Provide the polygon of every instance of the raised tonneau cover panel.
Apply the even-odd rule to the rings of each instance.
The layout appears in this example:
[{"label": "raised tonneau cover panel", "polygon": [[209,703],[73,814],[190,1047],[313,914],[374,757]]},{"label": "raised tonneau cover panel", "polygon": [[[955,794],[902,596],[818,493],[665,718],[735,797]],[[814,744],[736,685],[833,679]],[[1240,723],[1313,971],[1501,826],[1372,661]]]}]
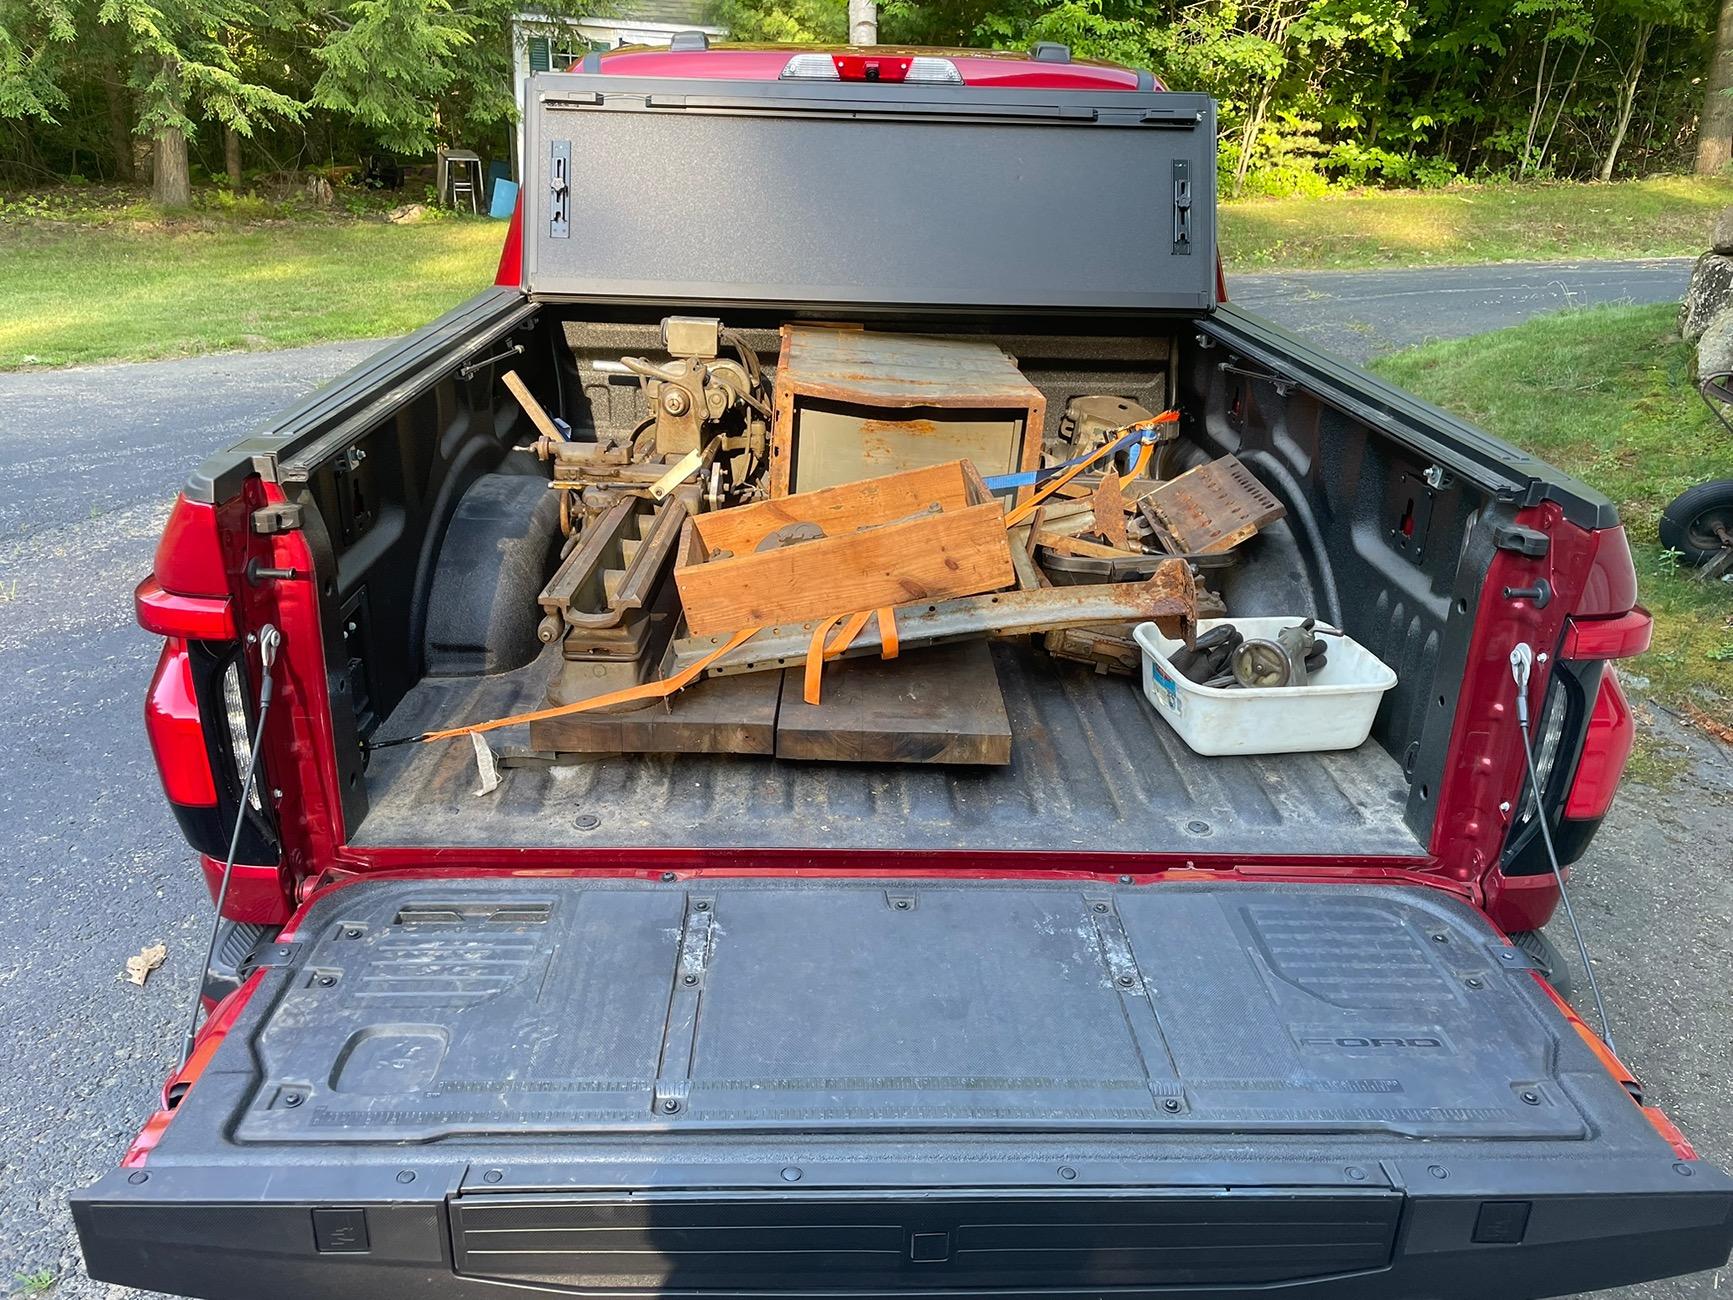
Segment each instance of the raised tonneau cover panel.
[{"label": "raised tonneau cover panel", "polygon": [[535,76],[529,83],[524,168],[524,266],[528,289],[537,296],[695,304],[749,303],[807,308],[924,306],[952,311],[985,308],[1208,311],[1215,298],[1215,113],[1213,101],[1199,94],[844,82],[732,82],[560,73]]}]

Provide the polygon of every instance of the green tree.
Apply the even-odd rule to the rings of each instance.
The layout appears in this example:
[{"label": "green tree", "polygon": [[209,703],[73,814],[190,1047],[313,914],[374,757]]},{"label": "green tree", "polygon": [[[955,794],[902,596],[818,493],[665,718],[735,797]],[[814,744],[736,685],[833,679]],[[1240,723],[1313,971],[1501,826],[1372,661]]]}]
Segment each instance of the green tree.
[{"label": "green tree", "polygon": [[[316,105],[351,118],[369,130],[386,149],[403,154],[420,154],[439,144],[467,144],[515,119],[511,26],[524,7],[519,0],[315,0],[308,14],[318,75],[312,91]],[[560,16],[609,12],[609,5],[572,0],[552,0],[536,6],[552,33]]]},{"label": "green tree", "polygon": [[77,34],[73,9],[59,0],[8,0],[0,9],[0,119],[33,119],[52,124],[58,112],[66,107],[68,101],[60,80],[64,59]]},{"label": "green tree", "polygon": [[718,0],[709,8],[714,21],[728,28],[731,39],[758,43],[841,44],[847,40],[847,0],[770,0],[769,4],[754,0]]},{"label": "green tree", "polygon": [[1733,0],[1721,0],[1718,9],[1718,26],[1705,84],[1695,163],[1697,174],[1710,175],[1725,169],[1733,159]]},{"label": "green tree", "polygon": [[262,118],[300,119],[306,105],[268,86],[245,78],[234,51],[247,32],[271,27],[267,12],[245,0],[100,0],[95,19],[122,32],[136,70],[131,82],[137,111],[136,132],[153,141],[152,193],[156,203],[179,207],[191,202],[188,139],[196,134],[200,120],[215,123],[248,137]]}]

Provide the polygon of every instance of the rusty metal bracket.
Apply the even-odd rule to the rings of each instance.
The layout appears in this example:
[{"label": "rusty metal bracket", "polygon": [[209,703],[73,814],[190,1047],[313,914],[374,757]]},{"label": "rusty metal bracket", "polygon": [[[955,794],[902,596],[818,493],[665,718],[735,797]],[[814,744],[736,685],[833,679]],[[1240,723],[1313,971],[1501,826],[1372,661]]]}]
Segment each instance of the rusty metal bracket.
[{"label": "rusty metal bracket", "polygon": [[[901,650],[979,637],[1008,636],[1095,624],[1171,620],[1179,624],[1183,637],[1189,644],[1195,624],[1197,593],[1188,564],[1169,559],[1144,582],[1084,585],[1009,591],[937,602],[895,607],[895,624]],[[717,658],[706,671],[711,676],[774,670],[805,663],[815,625],[809,622],[765,628],[750,640]],[[685,637],[672,642],[663,663],[663,676],[670,676],[715,651],[731,638],[725,636]],[[880,653],[881,631],[877,620],[871,620],[842,655],[850,657]]]}]

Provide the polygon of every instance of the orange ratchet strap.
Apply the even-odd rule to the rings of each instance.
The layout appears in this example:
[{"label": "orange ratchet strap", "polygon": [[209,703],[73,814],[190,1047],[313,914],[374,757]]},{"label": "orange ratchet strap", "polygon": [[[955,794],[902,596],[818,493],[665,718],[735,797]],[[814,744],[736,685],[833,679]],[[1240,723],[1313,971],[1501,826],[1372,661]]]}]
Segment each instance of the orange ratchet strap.
[{"label": "orange ratchet strap", "polygon": [[[1021,523],[1049,497],[1081,474],[1096,462],[1115,449],[1118,438],[1105,443],[1093,453],[1048,481],[1030,497],[1011,511],[1006,518],[1006,525],[1008,529]],[[1143,430],[1178,421],[1180,417],[1176,410],[1169,410],[1144,421],[1139,421],[1122,429],[1120,435]]]},{"label": "orange ratchet strap", "polygon": [[[869,619],[876,615],[879,621],[881,637],[881,657],[887,660],[897,658],[899,647],[894,611],[890,606],[874,611],[863,611],[850,615],[833,615],[819,624],[811,640],[806,658],[803,697],[806,703],[816,705],[821,702],[821,680],[823,663],[844,653],[864,629]],[[827,643],[826,638],[836,624],[846,618],[847,622]]]},{"label": "orange ratchet strap", "polygon": [[[639,700],[666,699],[699,679],[712,663],[751,639],[761,628],[755,627],[737,631],[728,641],[669,679],[646,683],[566,705],[386,742],[377,748],[414,741],[427,742],[452,739],[512,726],[557,718]],[[882,660],[896,659],[901,646],[893,607],[873,610],[833,615],[817,624],[806,658],[803,697],[808,704],[820,704],[823,663],[841,656],[864,629],[870,618],[878,617]],[[1041,503],[1115,448],[1116,438],[1049,481],[1005,516],[1007,530],[1024,521]],[[1171,409],[1147,420],[1120,429],[1120,435],[1178,421],[1179,413]]]},{"label": "orange ratchet strap", "polygon": [[514,715],[467,726],[425,733],[416,739],[427,742],[457,738],[510,726],[547,720],[639,700],[667,698],[692,683],[715,661],[746,642],[761,629],[754,627],[737,631],[729,641],[672,677],[619,690],[562,706]]}]

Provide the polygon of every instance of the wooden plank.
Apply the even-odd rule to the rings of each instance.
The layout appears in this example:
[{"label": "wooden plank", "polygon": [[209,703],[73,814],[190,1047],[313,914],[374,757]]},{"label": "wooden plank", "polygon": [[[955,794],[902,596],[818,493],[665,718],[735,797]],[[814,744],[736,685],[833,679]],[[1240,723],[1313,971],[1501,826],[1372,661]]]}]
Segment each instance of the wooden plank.
[{"label": "wooden plank", "polygon": [[839,660],[826,666],[820,705],[808,705],[803,698],[803,669],[788,669],[781,677],[782,703],[777,725],[776,754],[780,760],[1005,765],[1011,760],[1011,729],[988,642],[977,640],[916,651],[892,661],[873,659]]},{"label": "wooden plank", "polygon": [[943,511],[959,510],[989,498],[985,494],[975,497],[963,468],[966,462],[956,461],[696,516],[696,530],[710,551],[728,550],[735,558],[751,554],[767,535],[793,522],[816,523],[831,537],[903,519],[937,503]]},{"label": "wooden plank", "polygon": [[1042,530],[1036,533],[1034,537],[1036,544],[1060,554],[1082,558],[1120,559],[1130,557],[1142,557],[1146,553],[1126,548],[1113,547],[1086,539]]},{"label": "wooden plank", "polygon": [[550,417],[514,370],[508,370],[502,376],[502,381],[529,417],[539,433],[551,443],[558,444],[565,441]]},{"label": "wooden plank", "polygon": [[678,568],[674,571],[689,629],[697,637],[723,634],[746,627],[796,623],[832,614],[985,593],[1011,586],[1015,578],[1000,504],[991,501],[971,508],[742,556]]},{"label": "wooden plank", "polygon": [[659,754],[693,753],[771,756],[775,751],[775,729],[780,693],[780,677],[774,674],[753,674],[701,680],[669,699],[627,712],[578,714],[529,724],[531,750],[588,754],[640,753]]},{"label": "wooden plank", "polygon": [[794,439],[794,384],[785,381],[790,372],[790,357],[792,326],[785,324],[782,328],[775,389],[771,437],[771,463],[769,477],[769,493],[773,500],[791,495]]}]

